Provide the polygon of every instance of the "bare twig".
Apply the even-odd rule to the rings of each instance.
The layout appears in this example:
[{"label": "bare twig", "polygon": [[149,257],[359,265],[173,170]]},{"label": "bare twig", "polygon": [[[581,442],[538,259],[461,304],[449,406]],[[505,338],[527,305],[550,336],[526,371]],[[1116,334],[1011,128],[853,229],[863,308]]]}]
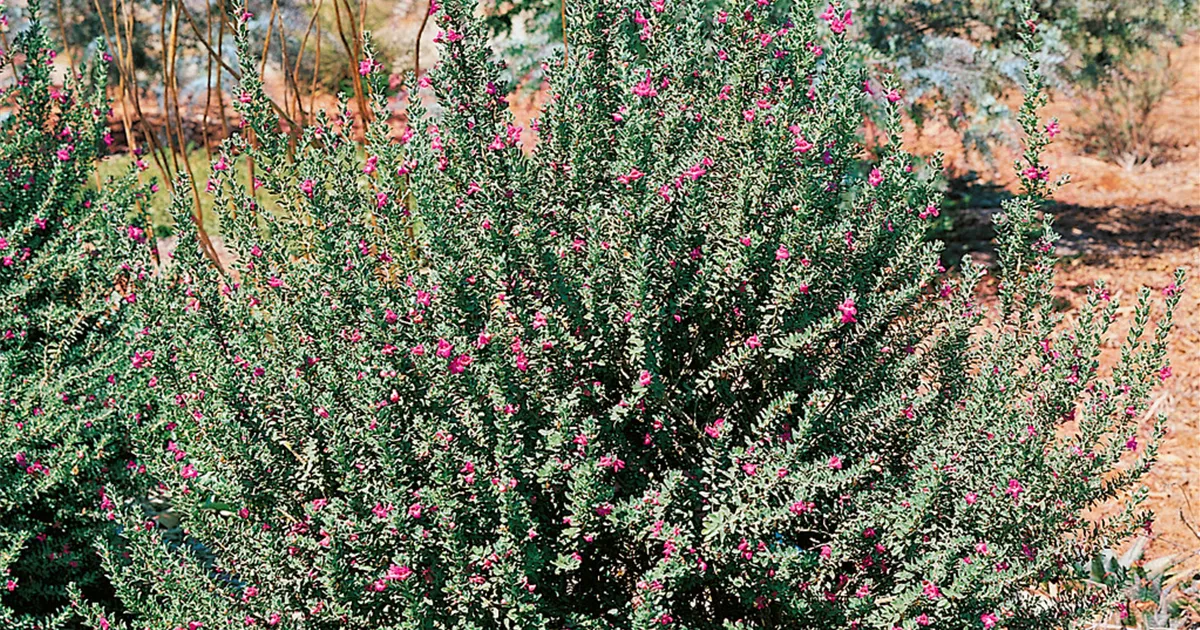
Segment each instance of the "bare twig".
[{"label": "bare twig", "polygon": [[415,44],[414,57],[414,76],[419,79],[420,73],[420,62],[421,40],[427,24],[433,9],[433,0],[430,1],[417,33]]}]

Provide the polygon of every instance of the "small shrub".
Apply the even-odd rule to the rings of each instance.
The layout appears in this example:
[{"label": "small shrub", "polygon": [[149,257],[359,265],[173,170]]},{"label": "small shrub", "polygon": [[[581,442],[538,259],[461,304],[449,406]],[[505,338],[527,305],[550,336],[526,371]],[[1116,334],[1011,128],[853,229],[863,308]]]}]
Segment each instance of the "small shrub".
[{"label": "small shrub", "polygon": [[1111,69],[1096,91],[1080,97],[1089,107],[1080,108],[1084,127],[1082,140],[1084,148],[1130,170],[1138,165],[1159,163],[1170,158],[1173,150],[1178,148],[1166,135],[1160,121],[1161,111],[1164,100],[1180,83],[1182,75],[1178,64],[1172,62],[1170,54],[1142,54],[1123,68]]},{"label": "small shrub", "polygon": [[[167,544],[131,494],[120,501],[121,539],[104,558],[124,612],[87,607],[96,627],[495,627],[554,628],[1043,628],[1061,626],[1111,604],[1118,592],[1083,582],[1092,555],[1148,525],[1138,481],[1153,461],[1163,424],[1141,436],[1138,421],[1154,383],[1169,375],[1164,346],[1183,277],[1165,289],[1166,313],[1149,333],[1150,294],[1139,295],[1133,330],[1110,378],[1098,374],[1098,355],[1118,306],[1100,286],[1065,330],[1052,302],[1054,234],[1039,205],[1055,186],[1039,155],[1050,138],[1035,114],[1044,100],[1034,14],[1021,13],[1028,95],[1020,116],[1027,148],[1017,167],[1025,187],[997,219],[1000,303],[987,319],[973,289],[984,271],[966,259],[961,274],[947,274],[924,234],[940,203],[931,181],[939,163],[922,164],[899,146],[899,84],[868,92],[844,38],[844,9],[800,3],[793,22],[777,21],[761,2],[727,15],[692,4],[589,0],[568,5],[571,62],[547,65],[552,95],[534,128],[537,147],[524,151],[503,97],[508,91],[470,2],[450,0],[435,13],[443,61],[421,85],[437,104],[434,114],[416,96],[398,138],[377,121],[358,144],[349,115],[319,118],[292,153],[263,95],[242,29],[240,107],[255,135],[224,144],[207,185],[237,258],[226,274],[201,257],[186,195],[174,200],[180,243],[169,271],[137,295],[137,333],[127,354],[137,408],[149,411],[128,429],[141,472],[158,483],[190,544]],[[870,157],[856,141],[864,100],[887,106],[889,139]],[[250,155],[261,171],[254,194],[231,181],[231,164]],[[381,121],[385,79],[368,57],[361,67]],[[1117,499],[1124,508],[1105,522],[1084,519],[1086,511]]]}]

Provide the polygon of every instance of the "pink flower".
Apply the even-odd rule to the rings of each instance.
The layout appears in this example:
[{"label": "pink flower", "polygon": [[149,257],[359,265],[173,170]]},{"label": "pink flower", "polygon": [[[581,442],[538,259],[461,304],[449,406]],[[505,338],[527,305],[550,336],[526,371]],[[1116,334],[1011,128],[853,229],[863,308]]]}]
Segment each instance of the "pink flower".
[{"label": "pink flower", "polygon": [[613,472],[618,472],[625,467],[625,462],[612,455],[605,455],[600,458],[599,462],[599,466],[603,468],[612,468]]},{"label": "pink flower", "polygon": [[650,98],[657,96],[657,91],[654,86],[650,70],[646,70],[645,78],[634,86],[633,93],[639,97]]},{"label": "pink flower", "polygon": [[998,622],[998,617],[993,613],[984,613],[980,618],[984,628],[990,629],[996,626]]},{"label": "pink flower", "polygon": [[419,503],[415,503],[410,505],[407,512],[409,517],[413,519],[420,519],[422,515],[423,506]]},{"label": "pink flower", "polygon": [[408,567],[404,565],[391,565],[388,570],[384,578],[387,580],[393,580],[406,581],[414,572]]},{"label": "pink flower", "polygon": [[1015,479],[1011,479],[1008,483],[1008,486],[1006,492],[1008,494],[1014,499],[1018,498],[1019,494],[1023,491],[1023,487],[1019,481]]},{"label": "pink flower", "polygon": [[814,509],[815,505],[810,502],[797,501],[797,502],[792,503],[789,509],[793,514],[799,515]]},{"label": "pink flower", "polygon": [[311,198],[313,196],[314,188],[314,184],[313,180],[309,179],[304,179],[299,186],[300,190],[307,196]]},{"label": "pink flower", "polygon": [[197,477],[198,473],[197,469],[189,463],[184,465],[181,470],[181,477],[184,479],[192,479]]},{"label": "pink flower", "polygon": [[756,335],[752,335],[745,341],[745,345],[750,348],[758,348],[762,345],[758,336]]},{"label": "pink flower", "polygon": [[882,172],[877,168],[873,168],[869,174],[868,178],[868,182],[871,186],[876,187],[882,184],[884,178]]},{"label": "pink flower", "polygon": [[969,505],[973,505],[977,501],[978,495],[973,492],[967,492],[964,498],[965,502]]},{"label": "pink flower", "polygon": [[436,356],[443,358],[449,358],[453,353],[453,345],[443,338],[440,338],[437,343]]},{"label": "pink flower", "polygon": [[857,313],[856,305],[853,299],[848,296],[837,308],[840,314],[840,320],[842,324],[854,323],[857,321],[855,317]]},{"label": "pink flower", "polygon": [[[631,169],[628,174],[620,175],[616,178],[617,182],[623,185],[627,185],[645,176],[645,173],[641,172],[636,167]],[[580,251],[584,242],[577,238],[573,246],[576,251]]]},{"label": "pink flower", "polygon": [[837,16],[836,11],[832,5],[829,5],[820,17],[829,24],[831,31],[837,34],[843,33],[847,27],[853,23],[851,11],[847,10],[841,17]]},{"label": "pink flower", "polygon": [[929,581],[925,581],[923,587],[923,594],[930,599],[938,599],[941,595],[939,588],[933,583]]},{"label": "pink flower", "polygon": [[781,245],[777,250],[775,254],[776,261],[782,261],[790,259],[790,254],[785,246]]},{"label": "pink flower", "polygon": [[1061,128],[1057,119],[1053,119],[1045,126],[1045,130],[1049,138],[1053,138],[1061,132]]},{"label": "pink flower", "polygon": [[460,355],[452,361],[449,367],[451,373],[455,374],[459,374],[465,371],[471,364],[473,360],[471,356],[466,354]]},{"label": "pink flower", "polygon": [[829,468],[836,470],[842,469],[843,463],[839,456],[834,455],[830,457],[828,464]]},{"label": "pink flower", "polygon": [[141,352],[139,351],[134,353],[131,362],[133,368],[138,369],[149,366],[155,355],[154,351],[149,351]]},{"label": "pink flower", "polygon": [[1049,180],[1049,169],[1045,167],[1030,166],[1023,171],[1022,174],[1025,178],[1032,181],[1043,180]]},{"label": "pink flower", "polygon": [[644,387],[648,387],[652,382],[652,378],[651,373],[647,370],[642,370],[640,373],[638,382],[640,386]]}]

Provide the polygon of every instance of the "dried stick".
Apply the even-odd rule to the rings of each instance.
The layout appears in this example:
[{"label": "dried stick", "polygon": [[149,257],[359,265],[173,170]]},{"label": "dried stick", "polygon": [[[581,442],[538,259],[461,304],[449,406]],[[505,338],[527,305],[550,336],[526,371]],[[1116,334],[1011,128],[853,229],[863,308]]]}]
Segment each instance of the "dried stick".
[{"label": "dried stick", "polygon": [[420,73],[420,63],[421,41],[429,19],[432,13],[434,0],[430,0],[426,11],[418,30],[415,43],[414,58],[414,77],[419,79]]}]

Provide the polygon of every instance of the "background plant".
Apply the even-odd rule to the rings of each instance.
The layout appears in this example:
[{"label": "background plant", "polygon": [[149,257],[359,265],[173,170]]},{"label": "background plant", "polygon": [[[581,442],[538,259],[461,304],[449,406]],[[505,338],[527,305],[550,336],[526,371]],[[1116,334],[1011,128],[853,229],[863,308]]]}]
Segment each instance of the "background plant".
[{"label": "background plant", "polygon": [[1092,106],[1082,110],[1081,115],[1084,123],[1081,135],[1086,148],[1102,157],[1131,169],[1137,166],[1161,163],[1169,159],[1179,143],[1165,135],[1161,122],[1163,101],[1181,82],[1180,63],[1169,55],[1147,53],[1137,55],[1121,68],[1111,68],[1106,76],[1098,82],[1096,93],[1079,97],[1083,102]]}]

